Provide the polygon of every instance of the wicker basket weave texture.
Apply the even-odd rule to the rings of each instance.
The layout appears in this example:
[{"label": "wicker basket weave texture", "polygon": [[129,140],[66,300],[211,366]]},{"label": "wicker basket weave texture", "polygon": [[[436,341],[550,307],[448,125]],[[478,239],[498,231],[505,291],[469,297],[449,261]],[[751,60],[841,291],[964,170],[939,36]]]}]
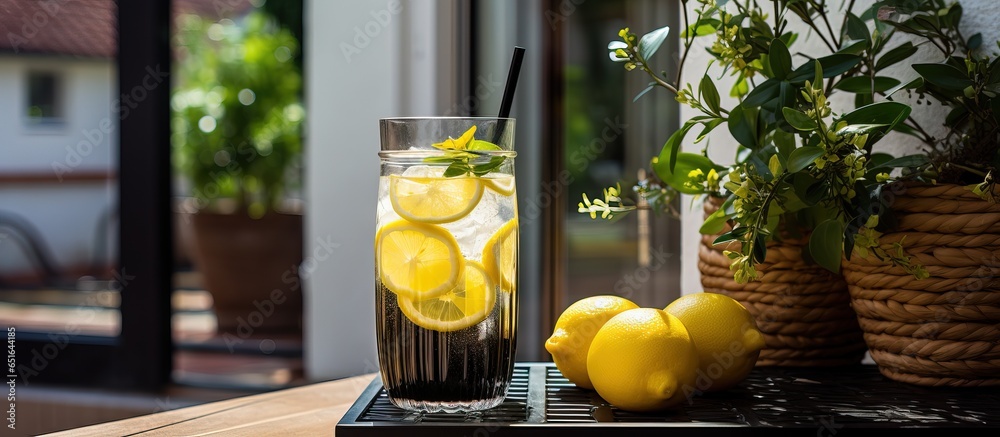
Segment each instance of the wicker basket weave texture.
[{"label": "wicker basket weave texture", "polygon": [[880,238],[882,245],[902,242],[908,254],[925,266],[932,277],[918,281],[900,268],[885,264],[872,257],[863,258],[856,256],[844,263],[844,275],[871,354],[884,375],[895,380],[930,386],[1000,386],[1000,205],[986,202],[962,186],[943,184],[932,186],[901,185],[885,200],[897,219],[895,227]]}]

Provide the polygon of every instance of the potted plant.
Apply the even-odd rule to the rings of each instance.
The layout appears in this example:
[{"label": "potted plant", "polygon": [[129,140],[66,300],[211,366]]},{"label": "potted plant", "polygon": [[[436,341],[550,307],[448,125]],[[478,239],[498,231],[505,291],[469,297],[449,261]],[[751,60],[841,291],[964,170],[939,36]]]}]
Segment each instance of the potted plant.
[{"label": "potted plant", "polygon": [[[706,291],[725,293],[737,299],[753,313],[768,343],[758,363],[766,365],[839,365],[859,362],[865,348],[845,284],[839,273],[842,256],[852,252],[858,232],[870,217],[872,200],[890,180],[881,175],[908,162],[873,151],[873,146],[891,130],[918,132],[922,130],[909,116],[911,107],[879,97],[900,82],[877,73],[913,55],[912,44],[889,48],[894,31],[874,18],[875,8],[857,17],[848,9],[836,17],[823,2],[773,2],[765,11],[757,2],[700,0],[693,19],[684,16],[683,45],[687,54],[697,36],[715,36],[710,50],[717,64],[737,79],[730,93],[738,104],[725,108],[714,80],[707,73],[694,88],[655,72],[647,61],[665,37],[663,28],[638,38],[625,28],[610,46],[612,60],[623,62],[627,70],[643,70],[653,79],[647,91],[658,86],[673,92],[677,100],[702,114],[688,120],[668,140],[651,165],[659,181],[639,185],[638,195],[668,197],[664,190],[708,197],[699,266]],[[734,164],[719,164],[702,153],[680,152],[682,142],[700,143],[713,130],[724,125],[741,147]],[[788,29],[788,18],[801,20],[830,51],[823,56],[793,55],[790,49],[800,35]],[[580,211],[610,217],[630,209],[618,189],[610,189],[603,199],[581,201]],[[886,259],[913,276],[925,276],[924,270],[903,251],[888,253]],[[854,93],[853,106],[833,109],[828,98],[835,93]],[[642,187],[663,183],[656,191]],[[683,69],[686,56],[681,58],[678,71]]]},{"label": "potted plant", "polygon": [[[856,241],[855,256],[844,261],[844,274],[871,353],[885,377],[923,385],[983,386],[1000,384],[1000,328],[1000,278],[1000,189],[995,181],[1000,162],[1000,58],[985,52],[980,33],[964,38],[959,27],[963,8],[957,3],[884,1],[876,16],[886,25],[925,41],[943,59],[938,63],[913,64],[915,80],[898,87],[933,105],[931,110],[944,112],[944,135],[917,134],[924,144],[924,152],[908,157],[899,179],[879,198],[878,215],[872,215]],[[904,268],[882,262],[905,244],[910,256],[925,267],[928,278],[912,282]]]},{"label": "potted plant", "polygon": [[285,207],[288,190],[295,187],[301,156],[300,126],[304,113],[300,103],[301,75],[294,61],[298,47],[296,39],[262,12],[251,12],[239,26],[230,20],[211,22],[194,15],[182,15],[178,21],[176,55],[180,60],[172,103],[173,157],[176,168],[186,178],[196,211],[192,216],[193,258],[208,291],[212,294],[220,332],[244,336],[252,332],[299,331],[301,323],[302,303],[297,267],[302,260],[302,212]]}]

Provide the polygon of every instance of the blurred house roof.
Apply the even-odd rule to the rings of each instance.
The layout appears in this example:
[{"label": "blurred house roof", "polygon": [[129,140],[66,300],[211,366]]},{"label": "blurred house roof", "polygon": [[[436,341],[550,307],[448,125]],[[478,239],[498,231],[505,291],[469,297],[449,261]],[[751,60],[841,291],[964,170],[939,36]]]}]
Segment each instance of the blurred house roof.
[{"label": "blurred house roof", "polygon": [[[0,53],[56,55],[64,55],[87,58],[114,58],[117,53],[117,0],[112,0],[0,0]],[[172,0],[173,14],[194,13],[210,19],[218,19],[242,16],[262,0]]]},{"label": "blurred house roof", "polygon": [[117,51],[117,30],[116,3],[112,0],[44,1],[0,0],[0,52],[23,54],[40,54],[67,55],[81,57],[110,58],[115,56]]},{"label": "blurred house roof", "polygon": [[219,20],[225,18],[233,18],[242,16],[257,5],[263,4],[264,0],[172,0],[172,7],[175,15],[182,13],[190,13],[214,20]]}]

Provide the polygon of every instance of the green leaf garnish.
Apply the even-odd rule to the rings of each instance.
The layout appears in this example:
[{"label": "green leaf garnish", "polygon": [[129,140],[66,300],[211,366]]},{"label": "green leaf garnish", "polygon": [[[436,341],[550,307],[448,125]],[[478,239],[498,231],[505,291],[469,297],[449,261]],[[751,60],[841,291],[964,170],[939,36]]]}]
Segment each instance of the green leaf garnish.
[{"label": "green leaf garnish", "polygon": [[444,173],[444,177],[455,177],[464,175],[470,172],[471,168],[466,164],[457,162],[448,166]]},{"label": "green leaf garnish", "polygon": [[488,162],[478,164],[473,161],[483,157],[490,156],[489,152],[501,151],[502,149],[497,145],[488,141],[475,139],[476,126],[473,126],[457,139],[449,138],[439,143],[432,144],[433,147],[444,152],[443,156],[425,157],[423,162],[439,164],[449,164],[444,173],[444,177],[455,177],[469,175],[481,177],[499,168],[507,158],[503,156],[492,156]]},{"label": "green leaf garnish", "polygon": [[472,172],[477,176],[483,176],[487,174],[496,169],[504,162],[505,158],[501,156],[497,156],[490,159],[487,163],[475,165],[472,166]]},{"label": "green leaf garnish", "polygon": [[490,151],[500,151],[501,149],[498,145],[484,140],[477,140],[473,139],[468,145],[467,150]]}]

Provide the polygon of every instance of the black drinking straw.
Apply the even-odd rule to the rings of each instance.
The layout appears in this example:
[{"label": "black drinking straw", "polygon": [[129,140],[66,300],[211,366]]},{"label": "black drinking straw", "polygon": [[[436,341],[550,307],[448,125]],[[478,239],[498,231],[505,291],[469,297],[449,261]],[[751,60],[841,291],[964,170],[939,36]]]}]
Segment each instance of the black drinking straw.
[{"label": "black drinking straw", "polygon": [[[523,47],[515,46],[509,71],[502,98],[499,114],[499,118],[504,119],[509,117],[511,109],[512,103],[525,50]],[[505,129],[506,120],[500,120],[494,138],[494,143],[499,144],[503,133]]]},{"label": "black drinking straw", "polygon": [[525,49],[517,46],[514,49],[513,56],[508,75],[507,80],[502,98],[499,114],[499,118],[508,118],[511,110],[513,96],[516,88],[517,83]]}]

